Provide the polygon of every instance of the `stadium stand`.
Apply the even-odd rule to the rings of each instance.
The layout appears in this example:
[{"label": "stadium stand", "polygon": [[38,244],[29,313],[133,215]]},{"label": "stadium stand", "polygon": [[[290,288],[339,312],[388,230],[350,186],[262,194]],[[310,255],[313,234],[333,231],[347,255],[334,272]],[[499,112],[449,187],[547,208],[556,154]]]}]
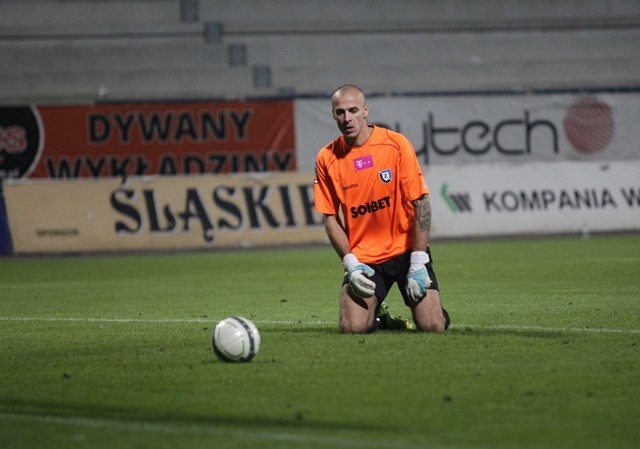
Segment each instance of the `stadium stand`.
[{"label": "stadium stand", "polygon": [[472,0],[335,1],[237,0],[64,0],[42,1],[0,2],[0,100],[1,104],[93,102],[97,101],[226,98],[323,95],[345,81],[361,84],[368,92],[391,93],[588,88],[639,86],[640,71],[640,2],[629,0],[580,1]]}]

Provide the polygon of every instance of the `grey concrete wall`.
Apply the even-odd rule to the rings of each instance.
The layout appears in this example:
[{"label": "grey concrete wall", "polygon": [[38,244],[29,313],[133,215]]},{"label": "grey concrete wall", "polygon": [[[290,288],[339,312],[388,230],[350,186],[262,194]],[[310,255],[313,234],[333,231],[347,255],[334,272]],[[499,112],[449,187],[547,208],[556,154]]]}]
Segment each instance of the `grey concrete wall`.
[{"label": "grey concrete wall", "polygon": [[0,2],[0,104],[35,102],[88,102],[97,100],[235,98],[292,94],[325,94],[341,83],[354,82],[373,92],[467,91],[493,89],[535,89],[589,87],[640,86],[640,2],[635,0],[542,0],[534,2],[523,0],[366,0],[360,1],[242,0],[104,0],[44,1],[24,0],[20,2]]}]

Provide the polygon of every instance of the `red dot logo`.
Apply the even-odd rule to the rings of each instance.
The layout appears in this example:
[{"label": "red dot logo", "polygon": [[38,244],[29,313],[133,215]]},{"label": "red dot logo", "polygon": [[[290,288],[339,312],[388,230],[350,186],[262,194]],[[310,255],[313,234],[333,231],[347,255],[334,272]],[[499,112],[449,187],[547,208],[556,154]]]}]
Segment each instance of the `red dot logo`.
[{"label": "red dot logo", "polygon": [[578,98],[568,109],[563,120],[563,125],[566,136],[573,147],[578,151],[585,154],[593,154],[604,150],[611,141],[614,133],[614,126],[613,113],[609,105],[592,96]]}]

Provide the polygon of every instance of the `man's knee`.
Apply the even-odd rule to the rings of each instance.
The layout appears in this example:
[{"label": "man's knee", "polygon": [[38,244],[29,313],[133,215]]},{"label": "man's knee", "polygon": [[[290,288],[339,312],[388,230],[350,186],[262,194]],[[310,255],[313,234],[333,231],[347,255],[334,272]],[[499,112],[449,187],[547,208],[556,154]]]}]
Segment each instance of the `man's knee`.
[{"label": "man's knee", "polygon": [[344,318],[340,318],[340,332],[344,334],[354,334],[352,333],[361,334],[371,332],[374,324],[367,321],[360,320],[356,322],[357,321],[352,320],[348,320]]},{"label": "man's knee", "polygon": [[417,329],[424,332],[443,332],[447,330],[450,322],[448,313],[441,305],[438,291],[429,291],[426,298],[413,308],[414,321]]},{"label": "man's knee", "polygon": [[416,320],[415,324],[417,329],[424,332],[434,332],[438,333],[443,332],[446,330],[445,320],[435,319],[428,319],[426,320]]},{"label": "man's knee", "polygon": [[340,301],[340,309],[339,328],[341,333],[366,333],[371,331],[374,325],[374,316],[376,300],[374,297],[368,298],[359,298],[355,296],[350,296],[348,286],[343,286]]}]

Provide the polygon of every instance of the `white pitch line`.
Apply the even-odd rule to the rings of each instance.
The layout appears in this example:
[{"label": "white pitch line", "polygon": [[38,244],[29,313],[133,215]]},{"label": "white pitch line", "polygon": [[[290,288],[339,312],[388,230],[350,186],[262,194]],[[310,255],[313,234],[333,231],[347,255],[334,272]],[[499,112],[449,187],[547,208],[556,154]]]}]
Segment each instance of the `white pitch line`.
[{"label": "white pitch line", "polygon": [[[0,321],[29,321],[52,322],[86,322],[90,323],[94,322],[99,323],[147,323],[152,324],[181,323],[216,323],[223,318],[201,318],[179,319],[152,319],[130,318],[118,318],[64,317],[0,317]],[[321,325],[334,324],[333,322],[325,321],[309,321],[305,322],[297,320],[254,320],[255,323],[260,324],[294,325],[294,324],[311,325]]]},{"label": "white pitch line", "polygon": [[[80,317],[0,317],[0,321],[49,322],[76,322],[99,323],[138,323],[159,324],[182,323],[217,323],[221,318],[160,319],[126,318],[102,318]],[[450,329],[495,330],[532,331],[554,333],[562,332],[585,333],[640,334],[640,330],[636,329],[588,328],[570,327],[565,328],[559,327],[552,327],[517,325],[477,325],[465,323],[453,323]],[[332,325],[337,323],[330,321],[272,320],[254,320],[255,324],[280,325],[302,325],[309,326]]]},{"label": "white pitch line", "polygon": [[91,428],[101,428],[113,430],[173,434],[190,434],[229,438],[229,436],[242,440],[266,441],[275,442],[281,441],[298,442],[308,445],[316,445],[323,448],[328,446],[353,448],[360,447],[382,449],[419,449],[421,446],[400,442],[396,440],[387,442],[378,440],[370,440],[360,437],[356,439],[314,434],[297,433],[281,430],[252,430],[243,425],[231,426],[217,426],[213,418],[210,425],[186,424],[152,421],[124,421],[112,419],[81,417],[69,417],[46,415],[38,415],[7,413],[0,413],[0,420],[11,421],[17,421],[64,426],[75,426]]}]

